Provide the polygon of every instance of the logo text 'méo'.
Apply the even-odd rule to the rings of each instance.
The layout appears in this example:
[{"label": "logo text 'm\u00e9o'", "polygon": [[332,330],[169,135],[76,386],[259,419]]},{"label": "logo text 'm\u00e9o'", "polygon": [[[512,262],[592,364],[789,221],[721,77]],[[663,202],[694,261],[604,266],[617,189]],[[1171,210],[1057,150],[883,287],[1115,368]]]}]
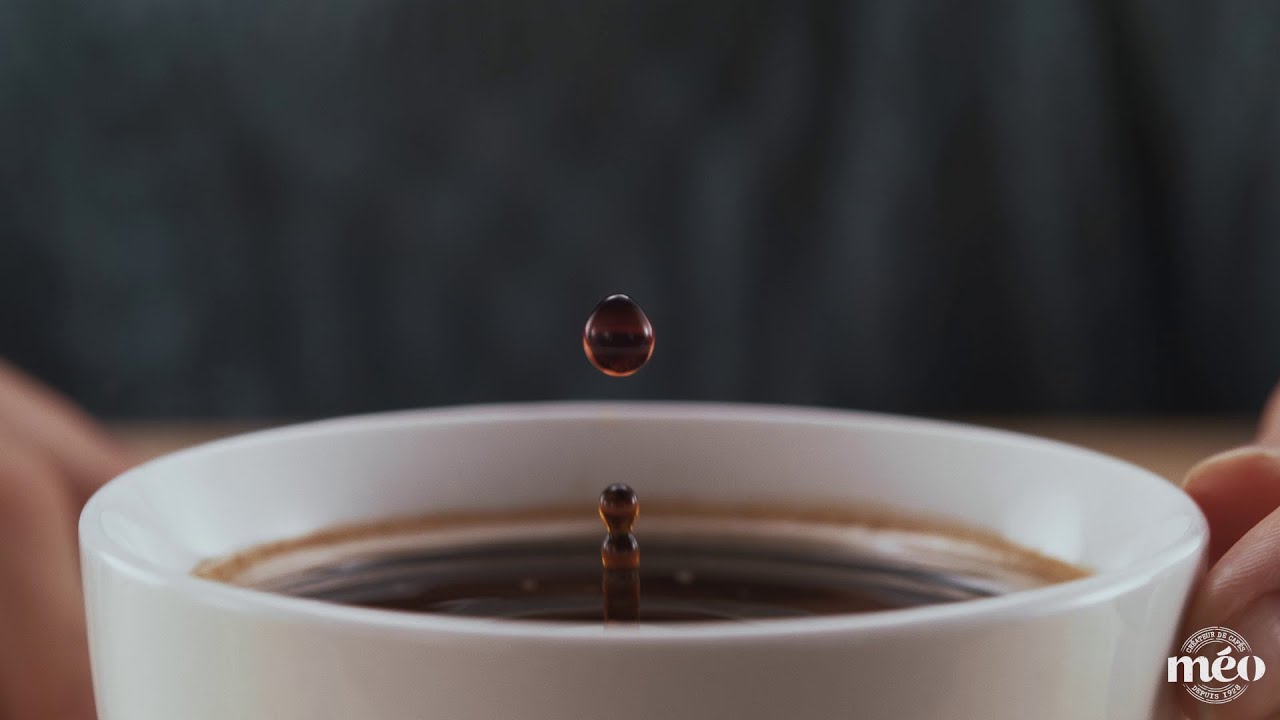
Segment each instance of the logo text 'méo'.
[{"label": "logo text 'm\u00e9o'", "polygon": [[1250,683],[1263,677],[1267,668],[1263,659],[1253,654],[1247,641],[1235,631],[1222,627],[1209,627],[1192,634],[1182,646],[1180,654],[1167,660],[1167,681],[1180,683],[1195,699],[1212,704],[1221,704],[1239,697],[1247,688]]}]

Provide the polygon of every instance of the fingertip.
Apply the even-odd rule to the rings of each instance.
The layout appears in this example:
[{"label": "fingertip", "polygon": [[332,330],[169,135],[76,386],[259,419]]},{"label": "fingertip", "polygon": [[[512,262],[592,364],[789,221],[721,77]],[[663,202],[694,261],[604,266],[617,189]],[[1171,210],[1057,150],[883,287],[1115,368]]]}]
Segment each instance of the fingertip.
[{"label": "fingertip", "polygon": [[128,449],[106,437],[102,443],[79,456],[64,456],[67,472],[82,503],[105,483],[140,463],[141,459],[137,457]]},{"label": "fingertip", "polygon": [[107,450],[103,463],[104,482],[113,478],[141,463],[142,459],[130,450],[122,446],[113,443]]},{"label": "fingertip", "polygon": [[1182,486],[1201,508],[1210,526],[1209,563],[1215,563],[1248,531],[1280,505],[1280,450],[1259,446],[1246,446],[1215,455],[1192,468],[1183,480]]},{"label": "fingertip", "polygon": [[1280,473],[1280,449],[1253,445],[1247,445],[1222,452],[1205,459],[1191,468],[1186,474],[1181,483],[1182,487],[1190,493],[1195,494],[1200,489],[1241,473],[1246,473],[1252,476],[1272,471]]}]

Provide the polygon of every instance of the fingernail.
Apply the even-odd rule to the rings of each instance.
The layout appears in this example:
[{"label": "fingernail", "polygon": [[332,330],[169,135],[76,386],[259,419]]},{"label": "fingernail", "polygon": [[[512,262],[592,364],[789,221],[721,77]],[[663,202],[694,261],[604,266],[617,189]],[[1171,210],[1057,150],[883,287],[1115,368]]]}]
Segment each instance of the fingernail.
[{"label": "fingernail", "polygon": [[1235,720],[1275,718],[1280,712],[1280,594],[1271,594],[1258,599],[1223,626],[1239,634],[1250,646],[1251,654],[1261,659],[1266,664],[1262,676],[1249,682],[1247,690],[1237,698],[1218,706],[1202,706],[1213,710],[1210,714],[1201,717],[1216,720]]},{"label": "fingernail", "polygon": [[1232,449],[1212,456],[1195,465],[1187,472],[1182,481],[1181,486],[1185,489],[1196,483],[1199,478],[1216,474],[1222,468],[1232,464],[1250,460],[1273,464],[1280,470],[1280,449],[1276,449],[1251,445]]}]

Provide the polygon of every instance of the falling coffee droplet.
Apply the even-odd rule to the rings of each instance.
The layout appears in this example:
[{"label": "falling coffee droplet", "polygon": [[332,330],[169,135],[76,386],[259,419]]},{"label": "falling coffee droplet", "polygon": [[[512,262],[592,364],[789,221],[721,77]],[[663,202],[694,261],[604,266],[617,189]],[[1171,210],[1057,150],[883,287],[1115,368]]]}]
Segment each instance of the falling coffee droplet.
[{"label": "falling coffee droplet", "polygon": [[621,377],[632,375],[645,365],[652,354],[654,346],[654,336],[651,323],[639,305],[627,295],[615,294],[606,298],[599,303],[589,317],[583,332],[583,347],[588,358],[595,367],[607,375]]},{"label": "falling coffee droplet", "polygon": [[638,497],[634,490],[625,484],[611,484],[601,494],[599,500],[599,513],[606,526],[607,534],[601,547],[603,608],[605,622],[637,622],[639,618],[640,590],[639,575],[639,546],[633,530],[639,510]]}]

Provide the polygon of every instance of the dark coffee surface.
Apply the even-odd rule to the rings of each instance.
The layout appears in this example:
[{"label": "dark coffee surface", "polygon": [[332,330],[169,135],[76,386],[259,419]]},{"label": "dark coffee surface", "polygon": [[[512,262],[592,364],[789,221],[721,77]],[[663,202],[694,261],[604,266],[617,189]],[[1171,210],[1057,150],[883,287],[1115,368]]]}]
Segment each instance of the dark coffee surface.
[{"label": "dark coffee surface", "polygon": [[[726,620],[854,613],[987,597],[1002,590],[983,580],[853,557],[826,557],[782,544],[766,548],[669,543],[647,540],[640,575],[640,621]],[[425,551],[335,562],[274,580],[261,588],[286,594],[347,604],[406,611],[468,616],[601,622],[603,601],[599,555],[595,538],[585,537],[440,551]]]},{"label": "dark coffee surface", "polygon": [[[976,599],[1047,585],[1086,574],[1077,568],[982,536],[949,535],[931,529],[842,525],[827,520],[812,525],[766,518],[701,517],[695,514],[672,518],[651,518],[646,525],[639,574],[639,621],[648,622],[752,620],[871,612]],[[589,524],[553,521],[476,519],[423,528],[340,530],[260,548],[202,566],[197,574],[261,590],[342,604],[406,612],[520,620],[600,622],[605,618],[599,533]]]}]

